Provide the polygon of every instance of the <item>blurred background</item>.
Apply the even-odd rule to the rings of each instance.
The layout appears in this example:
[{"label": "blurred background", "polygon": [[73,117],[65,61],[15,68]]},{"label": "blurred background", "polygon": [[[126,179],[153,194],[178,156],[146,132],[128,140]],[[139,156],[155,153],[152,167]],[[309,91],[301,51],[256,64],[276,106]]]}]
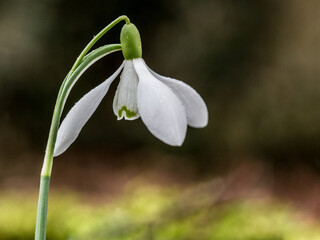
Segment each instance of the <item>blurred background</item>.
[{"label": "blurred background", "polygon": [[[203,129],[188,129],[185,143],[179,148],[167,146],[151,135],[141,121],[117,121],[112,109],[112,102],[117,85],[115,81],[98,109],[82,131],[76,142],[62,155],[54,160],[49,206],[48,239],[208,239],[231,240],[275,240],[320,239],[320,45],[320,2],[316,0],[262,0],[258,1],[238,0],[214,0],[102,1],[63,0],[40,1],[1,0],[0,8],[0,240],[33,239],[35,218],[40,172],[55,100],[61,83],[78,55],[95,34],[117,17],[125,13],[138,28],[142,39],[144,61],[157,73],[182,80],[196,89],[207,103],[209,114],[209,125]],[[124,60],[118,51],[96,63],[81,77],[68,98],[63,117],[81,96],[110,76]],[[97,46],[119,42],[121,23],[98,42]]]}]

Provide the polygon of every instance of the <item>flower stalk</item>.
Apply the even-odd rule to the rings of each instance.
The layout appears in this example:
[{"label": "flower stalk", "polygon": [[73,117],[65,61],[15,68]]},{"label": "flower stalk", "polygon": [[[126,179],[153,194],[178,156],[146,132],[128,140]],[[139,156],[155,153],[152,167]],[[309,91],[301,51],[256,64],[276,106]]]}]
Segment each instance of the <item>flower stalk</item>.
[{"label": "flower stalk", "polygon": [[117,44],[107,45],[99,48],[87,54],[95,43],[106,33],[113,27],[120,22],[124,20],[126,23],[130,23],[129,17],[121,16],[113,21],[102,30],[91,40],[78,57],[74,64],[61,85],[57,98],[54,110],[48,138],[46,150],[43,165],[41,172],[38,206],[36,223],[35,240],[46,240],[46,224],[47,220],[48,198],[50,181],[52,169],[54,149],[58,130],[61,116],[66,100],[72,88],[81,75],[94,63],[103,57],[113,52],[121,50],[121,45]]},{"label": "flower stalk", "polygon": [[[147,66],[142,57],[142,46],[139,32],[135,25],[125,16],[121,16],[108,25],[93,38],[80,54],[61,85],[54,110],[41,175],[38,208],[36,226],[35,240],[45,240],[49,189],[53,158],[65,152],[78,136],[81,130],[97,108],[107,93],[112,82],[120,75],[120,81],[113,102],[113,110],[118,119],[134,120],[140,118],[152,134],[164,143],[173,146],[181,146],[186,136],[187,126],[198,128],[206,127],[208,120],[208,111],[205,103],[201,97],[193,88],[179,80],[160,75],[153,71]],[[70,92],[74,85],[80,77],[90,66],[103,57],[111,53],[121,50],[125,59],[118,69],[107,79],[83,96],[71,109],[60,125],[60,121],[64,106]],[[126,23],[120,32],[120,44],[112,44],[103,46],[88,53],[94,44],[107,32],[123,19]]]}]

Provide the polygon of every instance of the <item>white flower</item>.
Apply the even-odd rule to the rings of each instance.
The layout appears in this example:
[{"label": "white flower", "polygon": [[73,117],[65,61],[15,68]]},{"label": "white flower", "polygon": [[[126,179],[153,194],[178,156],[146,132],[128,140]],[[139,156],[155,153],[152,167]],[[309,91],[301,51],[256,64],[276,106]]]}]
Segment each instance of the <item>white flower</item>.
[{"label": "white flower", "polygon": [[206,105],[198,93],[191,87],[181,81],[162,76],[154,72],[147,66],[142,58],[138,58],[131,60],[125,60],[116,72],[105,81],[81,98],[69,112],[60,126],[57,136],[54,152],[54,156],[60,155],[74,142],[84,125],[92,115],[106,94],[110,85],[123,69],[113,103],[113,110],[118,119],[134,120],[140,117],[150,132],[159,139],[171,146],[181,146],[186,136],[187,125],[198,128],[205,127],[208,122],[208,113]]}]

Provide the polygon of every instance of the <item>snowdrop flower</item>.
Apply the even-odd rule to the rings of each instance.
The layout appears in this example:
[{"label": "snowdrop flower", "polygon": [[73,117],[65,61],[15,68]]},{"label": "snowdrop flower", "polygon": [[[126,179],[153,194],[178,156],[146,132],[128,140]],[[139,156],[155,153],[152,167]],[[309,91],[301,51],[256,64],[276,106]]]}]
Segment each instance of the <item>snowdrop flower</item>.
[{"label": "snowdrop flower", "polygon": [[92,115],[108,91],[110,85],[122,71],[119,84],[117,88],[113,102],[113,110],[118,119],[134,120],[140,117],[150,132],[156,137],[165,143],[172,146],[181,146],[186,136],[187,125],[197,128],[205,127],[208,122],[208,113],[206,105],[198,93],[191,87],[181,81],[159,75],[150,69],[146,64],[142,58],[141,42],[139,33],[134,24],[125,24],[122,29],[120,38],[121,42],[122,50],[125,60],[115,73],[101,84],[92,90],[79,100],[66,116],[59,129],[55,146],[54,156],[57,156],[64,152],[75,140],[83,127]]}]

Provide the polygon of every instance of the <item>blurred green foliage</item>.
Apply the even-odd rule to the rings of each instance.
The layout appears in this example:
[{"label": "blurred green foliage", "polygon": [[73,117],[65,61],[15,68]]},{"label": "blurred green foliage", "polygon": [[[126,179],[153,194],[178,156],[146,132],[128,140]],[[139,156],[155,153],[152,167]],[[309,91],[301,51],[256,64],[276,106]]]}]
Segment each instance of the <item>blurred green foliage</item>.
[{"label": "blurred green foliage", "polygon": [[[257,199],[245,200],[219,201],[216,195],[212,195],[206,186],[198,186],[184,190],[171,188],[170,191],[165,187],[146,186],[142,188],[135,186],[120,197],[114,199],[108,203],[90,203],[81,201],[79,196],[70,194],[53,192],[50,201],[48,221],[48,240],[89,240],[94,239],[127,240],[132,239],[159,240],[163,239],[170,240],[212,239],[223,240],[318,240],[320,236],[320,225],[315,223],[307,222],[291,207],[286,206],[273,200],[263,201]],[[35,212],[36,207],[35,198],[29,194],[2,192],[0,196],[0,240],[32,240],[34,232]]]},{"label": "blurred green foliage", "polygon": [[[7,177],[16,178],[26,171],[30,173],[39,159],[30,153],[44,150],[55,100],[60,84],[80,51],[95,33],[121,14],[127,14],[141,33],[144,59],[150,67],[161,74],[180,79],[191,85],[202,95],[208,106],[210,117],[208,127],[202,131],[190,129],[183,147],[178,150],[167,147],[153,137],[139,120],[134,122],[117,121],[111,106],[116,84],[111,87],[110,92],[69,151],[79,153],[83,149],[89,152],[112,150],[130,154],[137,150],[146,153],[143,161],[134,156],[129,160],[139,166],[153,159],[162,160],[146,154],[151,150],[183,155],[174,163],[180,168],[199,168],[200,175],[213,167],[219,171],[218,158],[228,165],[225,156],[242,159],[238,156],[255,155],[263,159],[287,160],[289,167],[296,161],[316,163],[320,167],[320,86],[319,82],[320,68],[319,1],[237,0],[180,0],[137,1],[126,0],[90,0],[91,8],[85,0],[61,0],[41,1],[1,0],[0,8],[0,186]],[[132,239],[159,240],[181,239],[254,240],[320,240],[320,230],[318,225],[311,226],[298,216],[295,210],[281,203],[252,200],[240,200],[220,202],[206,191],[185,196],[180,190],[151,187],[135,189],[106,204],[90,204],[80,200],[76,194],[51,192],[48,221],[48,240]],[[33,240],[35,220],[36,197],[28,193],[2,192],[0,194],[0,240]],[[85,93],[108,77],[120,64],[123,58],[120,53],[101,60],[84,74],[73,90],[66,105],[66,111]],[[99,44],[119,42],[120,25],[109,33]],[[63,155],[56,165],[67,166]],[[127,164],[119,158],[116,162],[121,166]],[[73,164],[85,165],[74,160]],[[106,161],[106,155],[98,158]],[[10,168],[18,169],[13,174]]]}]

